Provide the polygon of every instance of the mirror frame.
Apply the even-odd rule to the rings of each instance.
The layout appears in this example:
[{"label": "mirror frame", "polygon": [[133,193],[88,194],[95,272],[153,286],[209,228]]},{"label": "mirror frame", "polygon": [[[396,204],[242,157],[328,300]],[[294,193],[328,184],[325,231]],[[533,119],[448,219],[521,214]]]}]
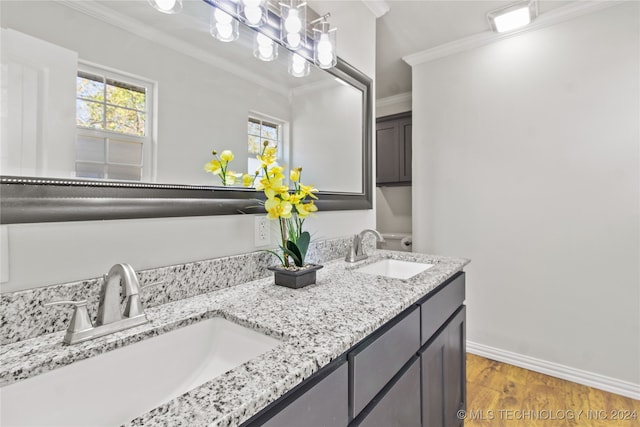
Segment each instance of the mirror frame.
[{"label": "mirror frame", "polygon": [[[39,177],[0,176],[0,224],[103,220],[224,215],[265,213],[263,208],[256,200],[264,200],[264,193],[251,189],[236,187],[198,186],[107,181],[96,181]],[[320,191],[316,203],[320,211],[353,210],[372,209],[372,130],[373,116],[372,79],[338,57],[338,63],[333,69],[325,70],[363,92],[362,143],[362,193],[348,193]]]}]

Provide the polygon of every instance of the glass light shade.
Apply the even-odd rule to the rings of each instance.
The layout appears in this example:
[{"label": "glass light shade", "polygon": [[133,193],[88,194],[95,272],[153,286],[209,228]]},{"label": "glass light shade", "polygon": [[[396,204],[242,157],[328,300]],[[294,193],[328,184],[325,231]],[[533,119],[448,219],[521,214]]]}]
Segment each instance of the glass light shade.
[{"label": "glass light shade", "polygon": [[532,22],[537,17],[537,2],[534,0],[530,0],[509,5],[508,7],[502,8],[488,13],[487,16],[492,29],[497,32],[501,33],[515,30],[524,27]]},{"label": "glass light shade", "polygon": [[306,2],[301,3],[297,0],[289,0],[291,1],[281,3],[281,39],[289,49],[296,50],[300,48],[305,44],[307,23],[306,22]]},{"label": "glass light shade", "polygon": [[258,27],[264,24],[267,20],[267,4],[266,0],[242,0],[240,6],[240,14],[244,19],[246,24],[252,27]]},{"label": "glass light shade", "polygon": [[310,64],[305,58],[298,54],[292,52],[288,67],[289,74],[295,77],[304,77],[309,75],[310,71]]},{"label": "glass light shade", "polygon": [[317,66],[321,68],[326,69],[334,67],[337,63],[336,44],[336,29],[330,29],[329,23],[325,21],[318,24],[314,29],[314,38],[315,42],[314,55],[314,61]]},{"label": "glass light shade", "polygon": [[182,0],[148,0],[149,4],[162,13],[173,14],[179,13],[182,9]]},{"label": "glass light shade", "polygon": [[212,36],[223,42],[231,42],[238,39],[239,35],[238,21],[221,9],[213,7],[211,12],[210,31]]},{"label": "glass light shade", "polygon": [[276,43],[268,37],[261,33],[257,31],[254,41],[254,56],[259,59],[266,62],[272,61],[276,59],[278,55],[278,48]]}]

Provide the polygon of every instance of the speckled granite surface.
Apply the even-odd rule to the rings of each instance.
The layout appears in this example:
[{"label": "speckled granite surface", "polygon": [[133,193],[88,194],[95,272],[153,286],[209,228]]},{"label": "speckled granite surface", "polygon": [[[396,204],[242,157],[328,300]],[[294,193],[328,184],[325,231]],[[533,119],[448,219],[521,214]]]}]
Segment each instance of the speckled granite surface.
[{"label": "speckled granite surface", "polygon": [[[272,276],[146,309],[151,323],[74,346],[62,346],[63,331],[5,345],[0,348],[0,385],[5,385],[126,345],[208,318],[219,316],[284,340],[276,348],[202,385],[131,420],[128,425],[237,426],[355,344],[464,267],[469,260],[375,249],[369,259],[350,265],[339,259],[325,263],[325,268],[317,272],[318,284],[296,290],[273,285]],[[354,272],[353,269],[382,258],[393,258],[435,264],[432,268],[408,280],[392,279]]]},{"label": "speckled granite surface", "polygon": [[[141,292],[143,306],[149,308],[248,282],[271,274],[266,267],[277,263],[274,256],[264,251],[250,253],[140,271],[138,275],[141,286],[159,282],[163,284],[145,289]],[[95,321],[99,292],[102,281],[101,277],[87,280],[4,294],[0,294],[0,344],[7,344],[66,329],[72,312],[68,306],[43,307],[44,303],[57,300],[87,300],[90,313]],[[306,260],[312,263],[323,263],[338,257],[344,257],[351,242],[351,238],[346,237],[311,242]],[[373,249],[374,240],[368,239],[367,244]],[[111,268],[105,264],[105,273]]]}]

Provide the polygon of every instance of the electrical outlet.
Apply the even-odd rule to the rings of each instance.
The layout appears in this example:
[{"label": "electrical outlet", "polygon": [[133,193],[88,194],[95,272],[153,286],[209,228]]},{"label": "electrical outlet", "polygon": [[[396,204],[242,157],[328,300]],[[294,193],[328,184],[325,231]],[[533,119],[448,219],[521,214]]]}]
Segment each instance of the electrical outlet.
[{"label": "electrical outlet", "polygon": [[255,246],[265,246],[270,244],[270,224],[268,218],[265,216],[256,216],[254,220],[254,236]]}]

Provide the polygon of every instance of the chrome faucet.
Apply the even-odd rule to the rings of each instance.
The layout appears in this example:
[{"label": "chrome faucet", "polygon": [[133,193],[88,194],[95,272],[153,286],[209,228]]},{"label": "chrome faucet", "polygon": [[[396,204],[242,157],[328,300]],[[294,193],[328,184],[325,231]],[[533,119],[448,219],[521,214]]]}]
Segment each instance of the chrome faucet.
[{"label": "chrome faucet", "polygon": [[376,237],[377,241],[381,242],[385,241],[381,234],[377,231],[373,229],[365,229],[358,234],[354,236],[352,244],[349,251],[345,257],[345,261],[351,263],[366,259],[369,256],[364,252],[363,243],[362,245],[364,236],[368,233],[372,233]]},{"label": "chrome faucet", "polygon": [[[100,292],[96,325],[92,324],[88,314],[86,300],[80,301],[55,301],[44,304],[45,306],[65,304],[74,306],[74,312],[65,336],[64,343],[69,344],[75,344],[116,332],[131,328],[148,322],[140,300],[140,290],[147,287],[160,284],[163,282],[156,282],[141,287],[134,269],[128,264],[115,264],[104,277]],[[124,298],[124,311],[121,307],[121,298]]]}]

